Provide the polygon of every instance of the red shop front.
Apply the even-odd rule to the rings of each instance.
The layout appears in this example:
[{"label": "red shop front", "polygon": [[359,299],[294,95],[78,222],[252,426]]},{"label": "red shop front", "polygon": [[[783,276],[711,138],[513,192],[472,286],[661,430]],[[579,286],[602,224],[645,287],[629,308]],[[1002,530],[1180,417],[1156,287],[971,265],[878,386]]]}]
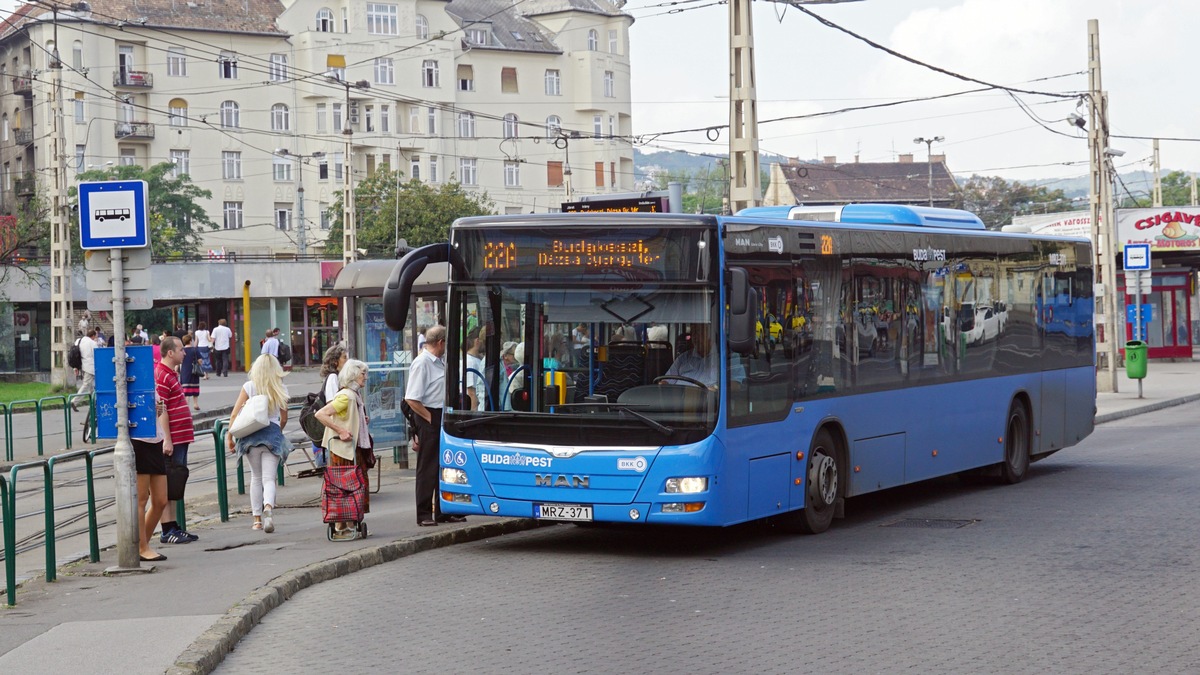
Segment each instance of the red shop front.
[{"label": "red shop front", "polygon": [[[1152,270],[1152,282],[1150,293],[1142,295],[1142,304],[1151,306],[1151,320],[1146,326],[1146,340],[1148,344],[1147,359],[1192,359],[1190,298],[1195,292],[1193,283],[1194,275],[1190,270],[1178,268],[1157,268]],[[1134,305],[1136,297],[1127,291],[1124,272],[1118,276],[1118,286],[1127,307]],[[1127,321],[1125,325],[1126,340],[1133,340],[1133,325]]]}]

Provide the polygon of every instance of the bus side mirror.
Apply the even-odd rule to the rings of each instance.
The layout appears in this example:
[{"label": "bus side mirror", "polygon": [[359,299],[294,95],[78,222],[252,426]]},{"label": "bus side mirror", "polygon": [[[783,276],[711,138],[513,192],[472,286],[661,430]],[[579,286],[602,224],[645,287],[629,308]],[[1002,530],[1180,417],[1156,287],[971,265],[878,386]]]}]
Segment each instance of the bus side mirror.
[{"label": "bus side mirror", "polygon": [[728,344],[731,350],[740,354],[749,354],[754,351],[756,334],[755,329],[755,309],[757,305],[757,295],[755,290],[749,285],[747,271],[742,268],[731,268],[728,294],[729,308]]}]

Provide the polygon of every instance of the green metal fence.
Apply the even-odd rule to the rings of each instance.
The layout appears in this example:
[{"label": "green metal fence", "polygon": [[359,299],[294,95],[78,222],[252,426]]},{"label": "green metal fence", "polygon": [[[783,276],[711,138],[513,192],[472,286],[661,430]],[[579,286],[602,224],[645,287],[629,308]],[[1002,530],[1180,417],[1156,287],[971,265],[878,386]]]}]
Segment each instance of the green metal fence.
[{"label": "green metal fence", "polygon": [[71,425],[72,405],[80,399],[85,399],[88,412],[92,438],[94,439],[96,427],[95,402],[93,394],[56,395],[35,399],[18,400],[7,403],[0,403],[0,411],[4,416],[3,424],[5,443],[5,461],[14,461],[13,416],[21,406],[33,406],[37,431],[37,454],[44,457],[44,441],[45,411],[54,409],[56,403],[62,409],[65,440],[65,448],[69,450],[73,447],[73,437]]}]

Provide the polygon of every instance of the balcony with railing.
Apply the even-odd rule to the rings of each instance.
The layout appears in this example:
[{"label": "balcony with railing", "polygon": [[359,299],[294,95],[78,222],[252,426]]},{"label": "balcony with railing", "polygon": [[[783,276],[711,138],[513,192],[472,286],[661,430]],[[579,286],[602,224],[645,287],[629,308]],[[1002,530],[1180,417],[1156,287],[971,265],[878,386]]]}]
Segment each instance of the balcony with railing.
[{"label": "balcony with railing", "polygon": [[32,93],[32,86],[33,78],[28,74],[24,74],[12,77],[12,89],[14,94],[27,94]]},{"label": "balcony with railing", "polygon": [[154,124],[145,122],[117,122],[114,126],[115,131],[114,135],[117,140],[153,140],[155,137],[155,131]]},{"label": "balcony with railing", "polygon": [[17,128],[13,130],[16,143],[20,145],[28,145],[33,143],[34,139],[34,133],[32,129],[23,129]]},{"label": "balcony with railing", "polygon": [[150,88],[153,86],[153,77],[151,73],[142,71],[133,71],[129,70],[123,71],[119,70],[114,72],[113,82],[114,86],[121,87]]},{"label": "balcony with railing", "polygon": [[14,181],[14,192],[20,196],[24,196],[33,195],[36,190],[36,177],[31,173],[26,173]]}]

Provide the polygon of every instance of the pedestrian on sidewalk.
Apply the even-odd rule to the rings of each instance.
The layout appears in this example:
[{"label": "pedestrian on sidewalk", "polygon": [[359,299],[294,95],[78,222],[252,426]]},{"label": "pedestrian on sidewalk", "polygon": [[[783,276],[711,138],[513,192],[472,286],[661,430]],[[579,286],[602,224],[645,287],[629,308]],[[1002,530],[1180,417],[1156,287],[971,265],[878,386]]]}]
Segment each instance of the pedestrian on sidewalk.
[{"label": "pedestrian on sidewalk", "polygon": [[441,515],[439,502],[434,498],[438,482],[439,436],[445,395],[446,364],[443,359],[446,348],[446,328],[440,325],[434,325],[427,329],[424,350],[412,362],[404,398],[416,414],[417,428],[416,513],[418,526],[434,526],[441,522],[464,522],[465,517]]},{"label": "pedestrian on sidewalk", "polygon": [[228,377],[233,336],[232,330],[226,324],[226,318],[218,319],[218,326],[213,329],[211,339],[215,356],[214,371],[217,376]]},{"label": "pedestrian on sidewalk", "polygon": [[244,458],[252,473],[250,496],[254,522],[251,528],[269,533],[274,531],[273,509],[276,504],[276,476],[279,463],[285,462],[290,450],[290,445],[283,436],[282,430],[288,419],[288,391],[282,380],[285,374],[277,359],[267,354],[261,354],[250,368],[249,379],[242,387],[230,417],[230,429],[250,397],[261,394],[268,398],[268,426],[236,441],[230,432],[226,433],[226,445],[231,453]]},{"label": "pedestrian on sidewalk", "polygon": [[139,557],[142,562],[161,562],[168,558],[150,548],[150,540],[159,522],[167,503],[166,458],[164,454],[164,431],[169,425],[169,417],[161,400],[156,400],[157,427],[153,435],[139,436],[132,434],[131,442],[134,450],[138,503]]},{"label": "pedestrian on sidewalk", "polygon": [[[345,345],[339,342],[326,350],[322,362],[322,367],[320,373],[323,379],[323,391],[326,403],[332,401],[340,390],[339,374],[348,359],[348,353]],[[313,447],[316,465],[323,468],[328,462],[328,451],[314,442]]]},{"label": "pedestrian on sidewalk", "polygon": [[181,340],[184,354],[179,371],[179,376],[184,395],[192,409],[200,411],[198,400],[200,393],[200,351],[193,343],[193,338],[192,334],[185,334]]},{"label": "pedestrian on sidewalk", "polygon": [[[169,457],[169,461],[187,467],[188,449],[194,438],[194,427],[192,417],[176,370],[184,359],[184,350],[180,340],[167,334],[160,342],[161,360],[155,366],[156,393],[165,406],[168,421],[163,430],[163,453]],[[162,515],[162,530],[160,540],[163,544],[181,544],[199,540],[198,536],[185,532],[175,519],[175,501],[168,501]]]},{"label": "pedestrian on sidewalk", "polygon": [[278,360],[279,356],[279,341],[276,335],[275,329],[267,329],[263,343],[260,350],[260,354],[269,354],[273,356]]},{"label": "pedestrian on sidewalk", "polygon": [[[364,494],[364,513],[369,513],[369,475],[366,469],[373,464],[374,452],[368,428],[369,420],[365,404],[366,383],[368,368],[366,363],[355,359],[347,359],[338,374],[340,389],[327,405],[315,413],[316,418],[329,429],[325,436],[325,444],[329,453],[328,460],[329,466],[360,466]],[[334,537],[355,537],[355,523],[338,521],[335,525]]]},{"label": "pedestrian on sidewalk", "polygon": [[212,348],[211,334],[207,329],[207,322],[200,321],[194,334],[195,345],[199,351],[201,359],[201,367],[204,381],[209,379],[209,372],[213,371],[211,360],[211,346]]}]

